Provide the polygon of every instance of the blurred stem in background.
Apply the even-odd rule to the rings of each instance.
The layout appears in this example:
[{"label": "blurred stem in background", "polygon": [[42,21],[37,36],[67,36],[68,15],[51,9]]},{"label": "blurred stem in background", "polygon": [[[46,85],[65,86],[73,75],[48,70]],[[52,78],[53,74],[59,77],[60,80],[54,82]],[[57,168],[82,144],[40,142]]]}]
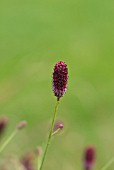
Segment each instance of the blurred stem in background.
[{"label": "blurred stem in background", "polygon": [[48,150],[48,149],[51,139],[53,132],[54,125],[56,117],[58,107],[59,103],[58,99],[55,107],[55,110],[53,115],[52,122],[49,134],[46,146],[44,151],[43,158],[42,159],[40,169],[38,166],[38,170],[42,170],[42,169],[46,155],[46,154]]},{"label": "blurred stem in background", "polygon": [[101,167],[101,170],[105,170],[109,168],[114,161],[114,157],[110,160],[109,161],[106,165],[104,165],[102,169]]},{"label": "blurred stem in background", "polygon": [[15,129],[5,142],[3,144],[0,148],[0,153],[3,151],[10,142],[16,135],[18,131],[19,130]]},{"label": "blurred stem in background", "polygon": [[9,139],[6,139],[2,146],[0,148],[0,154],[12,140],[16,135],[17,134],[19,130],[23,129],[27,124],[27,122],[26,121],[22,121],[20,122],[19,122],[18,126],[16,128],[11,134],[8,138]]}]

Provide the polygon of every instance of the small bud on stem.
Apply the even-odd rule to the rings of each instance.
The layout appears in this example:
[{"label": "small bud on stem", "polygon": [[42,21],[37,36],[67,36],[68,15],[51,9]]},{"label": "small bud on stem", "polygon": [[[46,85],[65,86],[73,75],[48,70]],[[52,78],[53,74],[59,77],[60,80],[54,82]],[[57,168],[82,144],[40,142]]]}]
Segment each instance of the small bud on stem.
[{"label": "small bud on stem", "polygon": [[42,146],[41,148],[40,146],[36,148],[35,152],[38,157],[42,155],[43,151],[42,150]]},{"label": "small bud on stem", "polygon": [[64,126],[61,122],[59,125],[60,130],[61,129],[62,130]]},{"label": "small bud on stem", "polygon": [[26,121],[22,121],[18,124],[17,129],[19,129],[20,130],[24,128],[27,124],[27,122]]},{"label": "small bud on stem", "polygon": [[52,135],[53,137],[56,133],[57,134],[62,130],[64,126],[62,122],[60,121],[56,121],[54,127]]}]

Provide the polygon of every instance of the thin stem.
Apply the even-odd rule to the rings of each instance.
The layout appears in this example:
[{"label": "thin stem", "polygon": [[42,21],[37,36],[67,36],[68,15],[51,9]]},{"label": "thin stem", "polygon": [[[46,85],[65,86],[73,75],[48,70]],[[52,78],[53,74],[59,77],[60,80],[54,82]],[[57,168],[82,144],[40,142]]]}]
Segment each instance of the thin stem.
[{"label": "thin stem", "polygon": [[39,156],[37,159],[37,169],[39,170]]},{"label": "thin stem", "polygon": [[0,154],[2,152],[9,143],[14,137],[17,133],[17,129],[15,130],[14,130],[7,140],[6,140],[0,148]]},{"label": "thin stem", "polygon": [[59,128],[54,132],[52,133],[52,137],[53,136],[60,132],[62,130]]},{"label": "thin stem", "polygon": [[109,167],[114,161],[114,157],[101,169],[102,170],[106,170],[108,167],[109,169]]},{"label": "thin stem", "polygon": [[42,162],[42,156],[38,156],[37,161],[37,170],[39,170],[41,166]]},{"label": "thin stem", "polygon": [[53,131],[55,121],[56,117],[57,110],[58,108],[59,102],[58,99],[56,104],[54,113],[51,126],[48,138],[45,150],[43,156],[40,168],[38,169],[41,170],[42,170],[42,169],[46,155],[48,149],[51,139]]}]

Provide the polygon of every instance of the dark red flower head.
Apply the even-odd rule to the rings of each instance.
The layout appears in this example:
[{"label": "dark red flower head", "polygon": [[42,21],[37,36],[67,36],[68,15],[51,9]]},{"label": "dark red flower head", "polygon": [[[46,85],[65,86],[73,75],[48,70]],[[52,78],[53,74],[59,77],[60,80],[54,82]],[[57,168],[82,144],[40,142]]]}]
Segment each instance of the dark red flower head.
[{"label": "dark red flower head", "polygon": [[57,62],[54,68],[53,77],[53,91],[55,95],[56,96],[58,101],[59,101],[62,96],[64,96],[65,93],[67,89],[68,77],[68,70],[67,65],[62,61],[58,61],[60,62]]},{"label": "dark red flower head", "polygon": [[84,170],[92,170],[95,160],[95,150],[93,146],[90,146],[86,148],[84,158]]}]

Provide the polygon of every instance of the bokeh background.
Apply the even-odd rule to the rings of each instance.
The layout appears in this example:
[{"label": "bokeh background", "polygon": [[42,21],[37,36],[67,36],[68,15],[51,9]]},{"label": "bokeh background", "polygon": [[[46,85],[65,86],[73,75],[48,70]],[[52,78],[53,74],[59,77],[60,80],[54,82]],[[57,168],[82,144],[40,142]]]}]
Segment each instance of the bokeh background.
[{"label": "bokeh background", "polygon": [[[85,147],[92,143],[95,146],[97,154],[96,161],[96,169],[99,169],[114,156],[114,96],[114,0],[85,0],[39,0],[0,0],[0,116],[7,115],[10,121],[8,128],[4,138],[8,136],[13,130],[20,120],[27,120],[28,126],[20,133],[16,137],[6,148],[2,156],[15,155],[19,157],[29,151],[34,149],[42,144],[46,138],[48,131],[50,122],[54,109],[56,101],[52,91],[52,73],[54,65],[57,61],[62,60],[67,63],[69,70],[69,82],[67,94],[62,99],[59,107],[57,119],[64,121],[64,128],[63,133],[57,135],[52,142],[45,162],[44,169],[51,170],[81,170],[83,154]],[[110,170],[114,170],[114,164],[111,165]]]}]

